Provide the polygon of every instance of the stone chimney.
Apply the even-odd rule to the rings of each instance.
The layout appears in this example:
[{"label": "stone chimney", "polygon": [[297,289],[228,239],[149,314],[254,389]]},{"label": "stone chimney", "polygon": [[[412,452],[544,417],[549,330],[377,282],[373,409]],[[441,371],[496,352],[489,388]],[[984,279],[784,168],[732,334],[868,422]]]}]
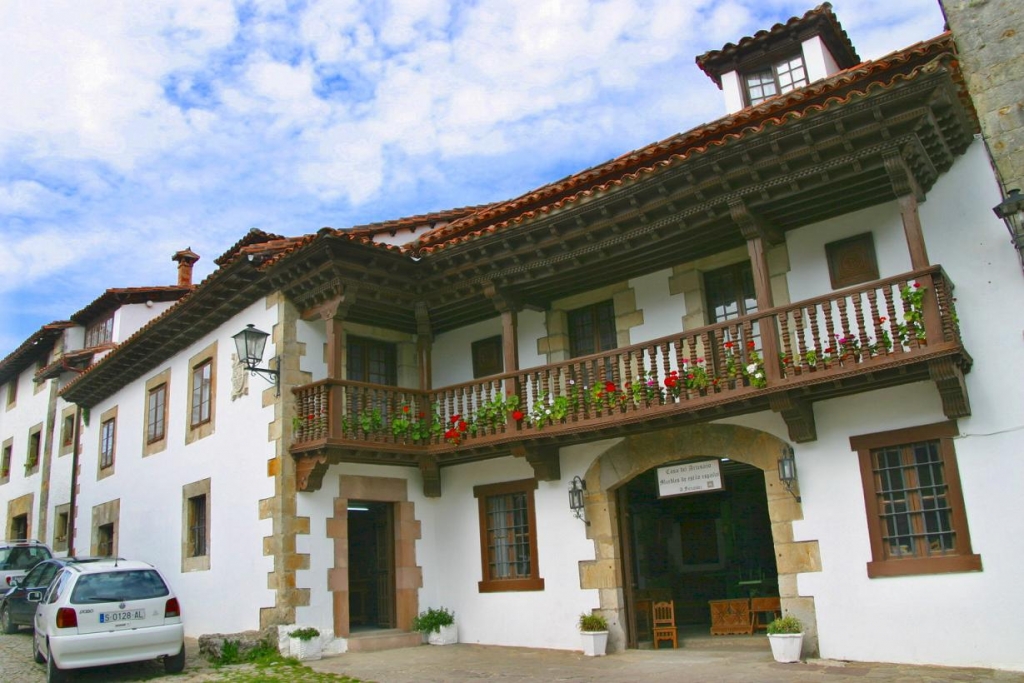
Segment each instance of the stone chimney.
[{"label": "stone chimney", "polygon": [[177,286],[182,287],[193,287],[192,274],[194,263],[199,260],[200,256],[191,251],[190,247],[176,253],[172,256],[172,260],[178,262],[178,279]]}]

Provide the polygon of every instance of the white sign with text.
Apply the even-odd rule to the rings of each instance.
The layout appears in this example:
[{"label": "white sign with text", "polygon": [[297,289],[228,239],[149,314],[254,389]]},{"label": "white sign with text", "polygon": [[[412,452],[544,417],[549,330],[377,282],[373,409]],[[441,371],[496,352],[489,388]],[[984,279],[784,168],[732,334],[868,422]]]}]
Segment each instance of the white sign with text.
[{"label": "white sign with text", "polygon": [[719,460],[714,459],[704,461],[658,468],[659,497],[665,497],[721,490],[723,488]]}]

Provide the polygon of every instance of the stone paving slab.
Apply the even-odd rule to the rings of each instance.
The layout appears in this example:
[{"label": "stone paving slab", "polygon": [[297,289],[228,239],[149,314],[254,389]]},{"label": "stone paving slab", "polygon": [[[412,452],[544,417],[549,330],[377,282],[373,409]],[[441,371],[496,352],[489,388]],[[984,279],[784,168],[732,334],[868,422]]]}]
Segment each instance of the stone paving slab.
[{"label": "stone paving slab", "polygon": [[853,683],[885,681],[904,683],[947,683],[952,681],[998,683],[1024,683],[1024,673],[973,669],[814,660],[797,664],[774,663],[766,642],[764,651],[748,648],[653,650],[634,650],[602,657],[587,657],[578,652],[474,645],[426,646],[379,652],[342,654],[307,664],[316,670],[342,674],[377,683],[444,683],[554,681],[570,683],[597,681],[608,683],[714,682],[719,683],[799,683],[804,682]]},{"label": "stone paving slab", "polygon": [[[580,652],[461,644],[441,647],[426,646],[379,652],[342,654],[306,664],[316,671],[352,676],[368,683],[526,683],[531,681],[625,683],[690,683],[810,683],[874,683],[882,681],[901,683],[1024,683],[1024,673],[964,668],[953,668],[815,660],[798,664],[775,664],[765,644],[763,651],[755,647],[706,647],[672,650],[633,650],[604,657],[585,657]],[[72,680],[81,683],[110,683],[126,681],[165,680],[177,683],[211,683],[225,679],[236,666],[217,670],[199,656],[196,640],[186,639],[186,672],[177,676],[163,675],[161,664],[154,661],[76,671]],[[30,632],[26,631],[12,635],[0,634],[0,683],[44,683],[44,667],[32,661]]]}]

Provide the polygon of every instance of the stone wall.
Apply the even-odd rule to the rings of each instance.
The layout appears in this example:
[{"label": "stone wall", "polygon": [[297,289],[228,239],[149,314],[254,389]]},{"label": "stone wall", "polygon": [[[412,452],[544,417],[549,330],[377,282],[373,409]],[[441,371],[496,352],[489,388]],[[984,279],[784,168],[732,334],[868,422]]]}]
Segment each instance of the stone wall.
[{"label": "stone wall", "polygon": [[964,74],[981,121],[982,131],[1005,190],[1024,187],[1024,3],[1019,0],[939,0],[956,41]]}]

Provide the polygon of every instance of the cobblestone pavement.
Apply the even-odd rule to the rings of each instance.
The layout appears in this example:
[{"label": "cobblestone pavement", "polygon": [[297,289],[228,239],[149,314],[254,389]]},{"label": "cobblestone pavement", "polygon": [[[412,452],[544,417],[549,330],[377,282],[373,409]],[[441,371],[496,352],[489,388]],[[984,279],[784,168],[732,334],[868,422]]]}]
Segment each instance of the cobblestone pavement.
[{"label": "cobblestone pavement", "polygon": [[[380,652],[343,654],[307,664],[317,672],[341,674],[379,683],[441,683],[557,681],[571,683],[598,681],[602,683],[704,683],[862,683],[1024,683],[1024,673],[964,668],[931,667],[813,660],[798,664],[778,664],[773,661],[765,643],[752,641],[739,645],[722,640],[710,645],[684,647],[677,650],[634,650],[604,657],[585,657],[579,652],[459,644],[445,647],[426,646]],[[158,661],[76,671],[72,681],[87,683],[108,683],[161,679],[178,683],[211,683],[225,680],[248,667],[214,668],[199,656],[196,640],[186,641],[186,670],[179,676],[165,676]],[[33,662],[29,631],[11,635],[0,634],[0,680],[4,683],[44,683],[44,667]]]},{"label": "cobblestone pavement", "polygon": [[[0,680],[4,683],[43,683],[45,679],[45,667],[34,662],[32,654],[32,634],[28,629],[12,635],[0,634]],[[165,676],[161,662],[154,661],[78,670],[72,680],[84,683],[99,683],[148,680]],[[176,682],[213,681],[217,672],[198,654],[198,643],[192,639],[186,639],[186,668],[183,676],[166,676],[167,680]]]},{"label": "cobblestone pavement", "polygon": [[1024,683],[1024,674],[980,669],[911,666],[887,664],[853,663],[818,660],[796,664],[776,664],[764,639],[735,647],[727,644],[669,650],[634,650],[603,657],[586,657],[578,652],[521,648],[508,648],[461,644],[442,647],[426,646],[381,652],[343,654],[307,664],[317,671],[339,673],[379,683],[441,683],[554,681],[574,683],[597,681],[604,683],[701,683],[705,682],[724,683],[876,683],[882,681],[904,683]]}]

